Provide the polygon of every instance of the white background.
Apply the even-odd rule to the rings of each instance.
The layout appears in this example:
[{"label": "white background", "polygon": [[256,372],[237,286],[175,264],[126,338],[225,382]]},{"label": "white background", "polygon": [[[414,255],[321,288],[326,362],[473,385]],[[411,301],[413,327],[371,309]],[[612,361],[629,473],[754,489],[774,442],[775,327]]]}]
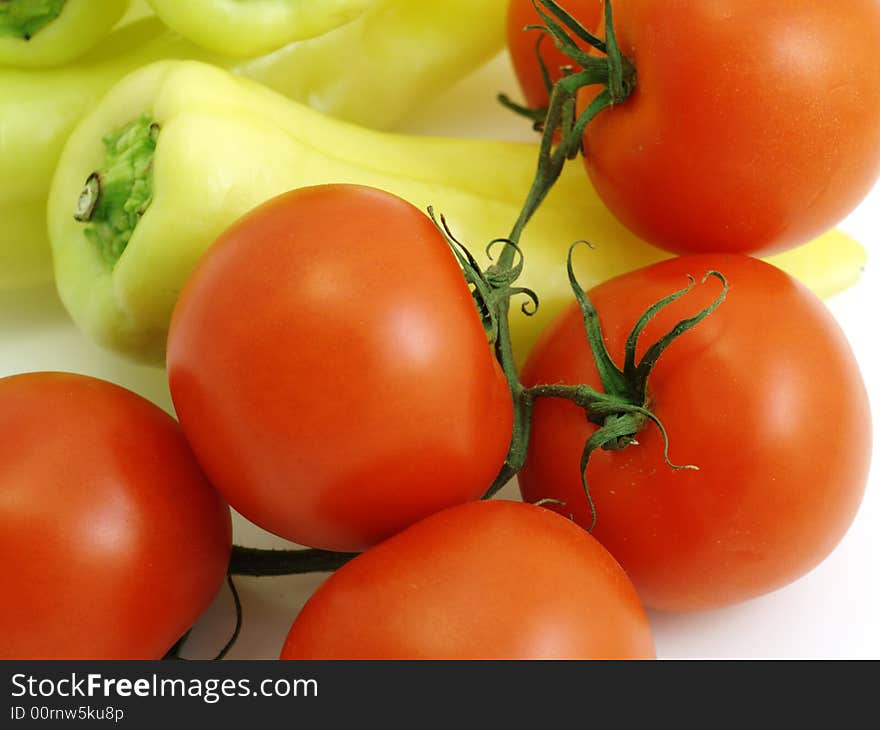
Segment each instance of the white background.
[{"label": "white background", "polygon": [[[652,613],[650,617],[660,658],[880,658],[880,470],[875,462],[862,508],[849,532],[835,552],[812,573],[778,592],[740,605],[710,612],[681,615]],[[50,288],[0,294],[0,375],[37,370],[64,370],[102,377],[132,389],[172,411],[163,371],[133,365],[90,344],[71,324]],[[502,56],[425,109],[406,127],[409,132],[531,140],[528,124],[498,107],[493,98],[497,91],[517,91],[506,56]],[[866,245],[871,261],[859,285],[827,302],[849,337],[863,372],[875,412],[880,399],[880,355],[876,344],[880,278],[875,254],[880,236],[880,185],[841,226]],[[236,580],[244,606],[244,628],[231,658],[275,658],[296,612],[324,577],[316,575]],[[196,657],[209,657],[223,645],[234,623],[230,596],[224,588],[194,631],[184,654]],[[284,547],[288,544],[237,518],[234,535],[238,543],[257,547]],[[501,495],[516,498],[516,490],[508,487]],[[876,431],[873,452],[878,453]]]}]

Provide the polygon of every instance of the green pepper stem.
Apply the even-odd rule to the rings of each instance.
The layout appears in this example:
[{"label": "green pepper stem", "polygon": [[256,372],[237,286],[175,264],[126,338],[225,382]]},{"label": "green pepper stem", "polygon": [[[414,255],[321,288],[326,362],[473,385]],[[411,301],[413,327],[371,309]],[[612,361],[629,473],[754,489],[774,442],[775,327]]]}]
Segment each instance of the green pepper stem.
[{"label": "green pepper stem", "polygon": [[77,221],[88,224],[84,231],[86,237],[97,247],[107,264],[112,267],[122,255],[141,217],[151,202],[153,193],[152,165],[160,129],[147,114],[141,114],[137,119],[115,132],[104,137],[105,161],[102,168],[90,174],[76,202],[73,216]]},{"label": "green pepper stem", "polygon": [[28,41],[36,34],[60,15],[67,0],[0,0],[0,37],[9,37],[18,38]]}]

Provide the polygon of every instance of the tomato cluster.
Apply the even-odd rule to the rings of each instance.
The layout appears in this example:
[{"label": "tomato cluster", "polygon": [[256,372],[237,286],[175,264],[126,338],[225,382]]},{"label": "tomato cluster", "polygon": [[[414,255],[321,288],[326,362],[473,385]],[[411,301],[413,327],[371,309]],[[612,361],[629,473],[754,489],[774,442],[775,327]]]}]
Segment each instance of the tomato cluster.
[{"label": "tomato cluster", "polygon": [[[655,649],[643,605],[680,612],[729,605],[773,590],[803,575],[832,551],[860,506],[869,464],[871,422],[863,380],[843,333],[818,299],[789,275],[747,254],[794,246],[831,225],[855,205],[880,172],[880,70],[864,60],[880,45],[880,7],[872,0],[854,0],[844,14],[826,2],[616,0],[614,26],[622,54],[637,72],[634,90],[596,116],[581,137],[587,169],[610,208],[648,241],[684,255],[610,280],[584,294],[572,269],[573,302],[515,372],[504,325],[518,272],[510,257],[517,239],[487,273],[429,217],[394,195],[361,186],[329,185],[292,191],[257,207],[224,232],[199,263],[178,299],[168,339],[166,371],[179,423],[132,392],[85,376],[41,372],[0,379],[0,555],[8,556],[6,581],[17,600],[0,602],[0,658],[161,658],[202,614],[228,573],[231,549],[230,506],[254,524],[315,551],[358,552],[319,588],[290,627],[282,659],[500,658],[651,658]],[[590,48],[587,32],[576,38],[574,60],[519,28],[555,17],[555,3],[510,2],[510,50],[529,105],[553,108],[545,83],[571,77],[570,66]],[[489,499],[501,475],[519,468],[523,503]],[[605,3],[589,0],[568,7],[586,28],[599,34]],[[564,145],[566,129],[546,128],[545,138]],[[580,91],[581,110],[597,95]]]}]

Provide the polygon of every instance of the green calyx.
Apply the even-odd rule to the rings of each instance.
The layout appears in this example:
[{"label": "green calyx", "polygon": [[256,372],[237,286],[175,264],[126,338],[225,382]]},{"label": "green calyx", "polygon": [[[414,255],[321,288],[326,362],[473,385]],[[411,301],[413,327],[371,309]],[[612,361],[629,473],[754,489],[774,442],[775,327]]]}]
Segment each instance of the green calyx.
[{"label": "green calyx", "polygon": [[482,269],[470,251],[454,236],[447,223],[445,216],[441,214],[438,221],[432,206],[428,206],[428,213],[435,225],[443,235],[456,258],[470,288],[478,311],[481,317],[488,342],[493,346],[499,343],[502,337],[501,330],[502,319],[512,296],[521,295],[527,297],[521,308],[522,313],[528,316],[534,315],[539,305],[538,295],[530,288],[513,286],[523,271],[524,260],[521,251],[516,243],[508,239],[496,239],[490,242],[486,248],[486,256],[493,261],[493,249],[500,245],[513,248],[518,255],[518,260],[511,267],[502,267],[496,264]]},{"label": "green calyx", "polygon": [[[602,111],[626,101],[636,88],[637,79],[635,66],[620,50],[615,33],[611,0],[604,0],[606,39],[600,39],[585,28],[554,0],[532,0],[544,25],[528,27],[541,32],[535,49],[550,96],[548,109],[529,109],[513,103],[504,95],[499,95],[499,101],[512,110],[529,118],[542,133],[537,172],[527,199],[510,235],[510,240],[517,244],[525,227],[559,177],[567,161],[575,159],[582,151],[584,133],[589,123]],[[549,34],[557,47],[572,60],[573,66],[569,74],[553,84],[540,52],[541,40]],[[601,89],[586,109],[578,112],[578,97],[580,89],[596,85]],[[509,246],[502,254],[499,265],[509,267],[514,257],[513,249]],[[590,55],[577,44],[580,40],[603,55]]]},{"label": "green calyx", "polygon": [[143,114],[117,132],[103,138],[106,154],[104,166],[89,176],[77,201],[74,216],[78,221],[89,224],[84,231],[86,238],[97,247],[107,263],[112,266],[118,261],[125,249],[139,220],[151,202],[153,189],[152,166],[160,127],[147,115]]},{"label": "green calyx", "polygon": [[665,463],[671,468],[678,470],[697,470],[697,466],[673,464],[669,457],[669,440],[663,423],[651,410],[648,383],[652,371],[661,355],[673,342],[712,314],[727,298],[728,284],[724,276],[715,270],[705,273],[702,284],[714,277],[722,282],[722,291],[712,303],[691,317],[679,321],[664,335],[648,347],[641,359],[637,359],[636,352],[639,340],[646,327],[661,310],[690,293],[698,282],[690,276],[687,286],[665,297],[648,308],[634,325],[625,342],[624,364],[622,368],[615,363],[606,347],[598,314],[588,296],[576,280],[572,264],[572,254],[577,245],[584,242],[576,242],[570,249],[568,259],[568,277],[582,314],[588,340],[602,383],[602,393],[586,385],[569,386],[559,385],[537,386],[526,391],[531,398],[544,397],[566,398],[585,410],[587,419],[598,426],[586,443],[582,453],[580,468],[582,482],[592,515],[590,530],[596,525],[597,515],[586,480],[586,470],[591,454],[599,448],[607,451],[620,450],[636,445],[639,432],[651,423],[658,428],[663,439]]},{"label": "green calyx", "polygon": [[0,37],[10,37],[30,40],[34,35],[60,15],[67,0],[0,0]]},{"label": "green calyx", "polygon": [[[605,0],[606,40],[600,39],[589,31],[557,3],[552,0],[531,0],[544,25],[530,25],[525,29],[539,32],[535,47],[536,58],[550,99],[549,107],[532,109],[515,103],[505,94],[499,94],[498,100],[509,109],[532,120],[535,130],[545,132],[549,129],[553,138],[558,134],[561,140],[557,148],[560,158],[571,159],[581,150],[581,139],[588,123],[602,110],[624,102],[634,91],[637,81],[635,64],[620,51],[614,30],[613,13],[610,0]],[[549,35],[554,43],[572,62],[567,75],[554,85],[541,52],[542,46]],[[578,116],[575,111],[577,96],[580,89],[591,85],[601,85],[603,89],[591,105]],[[604,55],[599,56],[588,54],[578,44],[579,40]]]}]

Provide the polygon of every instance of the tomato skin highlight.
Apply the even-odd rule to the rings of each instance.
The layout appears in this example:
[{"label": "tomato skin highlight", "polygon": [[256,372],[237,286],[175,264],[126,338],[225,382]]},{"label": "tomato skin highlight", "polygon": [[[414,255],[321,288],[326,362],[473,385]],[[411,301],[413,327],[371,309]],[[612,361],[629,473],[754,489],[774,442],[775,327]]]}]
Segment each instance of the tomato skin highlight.
[{"label": "tomato skin highlight", "polygon": [[[598,194],[622,223],[648,242],[675,253],[729,252],[765,255],[798,246],[833,227],[863,199],[880,174],[880,66],[875,60],[880,43],[880,5],[874,0],[854,0],[845,4],[816,0],[720,0],[614,0],[614,20],[621,51],[637,65],[637,84],[634,93],[624,102],[599,114],[588,126],[584,137],[586,166]],[[584,90],[582,107],[596,92]]]},{"label": "tomato skin highlight", "polygon": [[[610,280],[589,292],[602,322],[606,344],[615,362],[622,363],[625,337],[646,307],[686,284],[686,274],[701,278],[709,269],[723,272],[730,284],[729,296],[719,309],[671,345],[661,357],[648,383],[653,409],[669,432],[671,461],[699,466],[699,471],[674,471],[664,463],[660,433],[651,425],[638,434],[638,444],[617,452],[595,451],[585,473],[599,518],[593,534],[626,569],[647,606],[676,611],[707,609],[740,602],[786,585],[822,562],[845,534],[858,508],[866,484],[871,448],[871,421],[864,384],[846,338],[820,301],[786,273],[758,260],[735,255],[694,255],[666,261]],[[528,460],[518,479],[525,500],[551,498],[566,502],[560,510],[587,527],[591,520],[578,469],[582,448],[594,428],[571,403],[541,399],[536,405]],[[572,307],[548,329],[523,368],[523,383],[585,383],[601,389],[578,310]],[[720,284],[712,279],[657,315],[642,336],[640,353],[681,319],[708,305],[719,294]]]},{"label": "tomato skin highlight", "polygon": [[512,401],[506,381],[491,349],[467,284],[448,245],[429,218],[405,201],[377,190],[349,184],[299,189],[261,205],[227,231],[202,260],[179,299],[170,330],[167,361],[172,395],[181,423],[203,467],[234,508],[261,527],[298,543],[331,550],[360,551],[435,511],[482,496],[497,475],[506,455],[512,433]]},{"label": "tomato skin highlight", "polygon": [[231,546],[231,521],[228,507],[205,479],[174,420],[156,406],[123,388],[85,376],[60,373],[33,373],[0,379],[0,556],[4,565],[4,599],[0,604],[0,659],[159,659],[207,608],[225,577]]},{"label": "tomato skin highlight", "polygon": [[654,658],[654,646],[647,620],[633,586],[612,557],[587,533],[569,521],[537,506],[493,499],[454,507],[429,517],[361,555],[333,574],[311,597],[293,624],[281,653],[281,659],[477,659]]},{"label": "tomato skin highlight", "polygon": [[[525,31],[526,26],[544,24],[531,0],[511,0],[508,7],[507,26],[507,42],[514,70],[528,106],[532,108],[546,108],[549,103],[549,97],[537,58],[535,47],[541,31]],[[586,29],[594,34],[603,22],[603,0],[566,0],[562,6],[582,23]],[[541,56],[553,82],[562,78],[561,67],[576,66],[573,61],[555,46],[552,37],[546,36],[541,44]],[[585,51],[590,47],[581,41],[580,45]]]}]

